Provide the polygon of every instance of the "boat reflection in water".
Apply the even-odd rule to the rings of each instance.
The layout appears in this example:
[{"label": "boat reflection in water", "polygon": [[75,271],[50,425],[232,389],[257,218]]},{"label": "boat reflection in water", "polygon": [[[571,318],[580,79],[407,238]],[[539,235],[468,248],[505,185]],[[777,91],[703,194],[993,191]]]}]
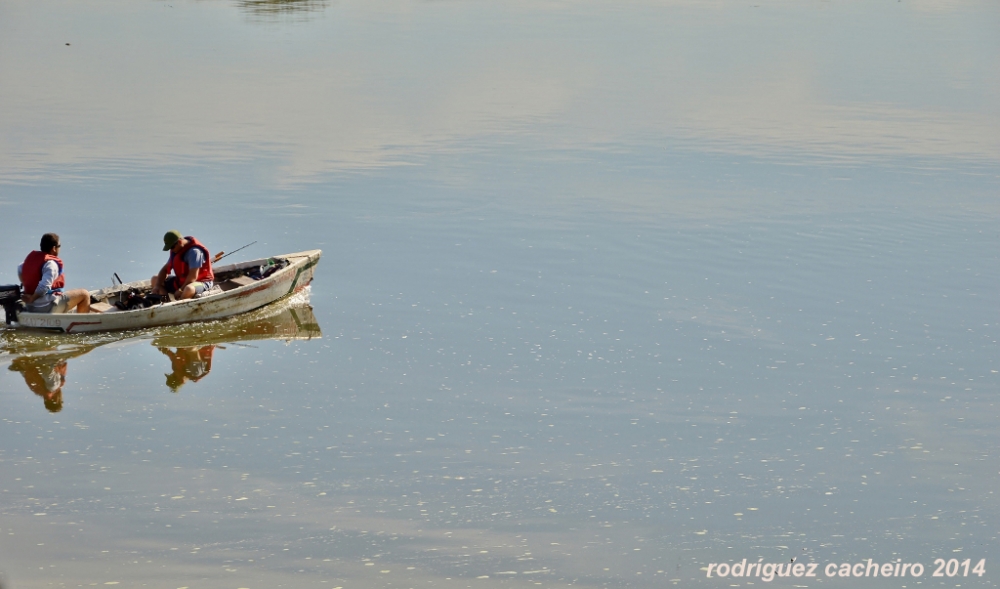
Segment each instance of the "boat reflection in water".
[{"label": "boat reflection in water", "polygon": [[[217,347],[225,350],[225,344],[240,345],[240,341],[278,339],[287,341],[312,339],[321,337],[321,330],[309,305],[286,306],[275,313],[272,306],[230,320],[182,326],[161,330],[154,336],[152,344],[171,360],[171,373],[166,374],[166,385],[175,393],[186,383],[199,381],[211,371],[213,355]],[[269,311],[267,315],[259,316]]]},{"label": "boat reflection in water", "polygon": [[308,300],[308,289],[287,299],[249,313],[224,320],[122,333],[69,335],[23,330],[0,330],[0,365],[9,361],[8,370],[20,373],[30,391],[43,398],[44,407],[52,413],[63,409],[63,388],[66,382],[68,361],[102,346],[113,344],[126,345],[151,340],[152,345],[170,359],[170,372],[165,374],[167,388],[176,393],[186,383],[200,381],[210,373],[215,349],[226,349],[227,345],[247,345],[240,342],[275,339],[288,341],[320,338],[322,334]]},{"label": "boat reflection in water", "polygon": [[0,332],[0,365],[9,361],[8,370],[20,373],[29,389],[38,396],[42,397],[45,408],[53,413],[61,411],[63,407],[62,389],[66,382],[68,360],[81,356],[100,346],[123,339],[122,334],[97,336],[68,336],[49,332],[5,329]]}]

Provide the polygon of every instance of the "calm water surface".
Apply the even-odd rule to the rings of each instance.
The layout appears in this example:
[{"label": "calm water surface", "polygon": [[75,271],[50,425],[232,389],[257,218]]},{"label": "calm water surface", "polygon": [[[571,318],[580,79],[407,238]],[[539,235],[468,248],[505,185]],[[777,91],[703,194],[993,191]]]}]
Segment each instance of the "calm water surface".
[{"label": "calm water surface", "polygon": [[[324,254],[309,292],[232,320],[119,334],[68,336],[0,329],[0,576],[5,587],[299,588],[767,586],[761,578],[705,577],[710,562],[819,562],[818,578],[775,578],[775,586],[876,587],[997,585],[1000,386],[1000,205],[1000,5],[970,0],[912,0],[901,2],[544,2],[102,1],[86,3],[11,0],[0,6],[0,283],[16,282],[15,268],[46,230],[61,234],[69,286],[95,288],[150,276],[163,264],[160,236],[174,227],[226,252],[257,239],[247,258],[322,247]],[[822,575],[826,562],[922,562],[922,577],[849,579]],[[935,558],[986,560],[985,575],[932,578]]]}]

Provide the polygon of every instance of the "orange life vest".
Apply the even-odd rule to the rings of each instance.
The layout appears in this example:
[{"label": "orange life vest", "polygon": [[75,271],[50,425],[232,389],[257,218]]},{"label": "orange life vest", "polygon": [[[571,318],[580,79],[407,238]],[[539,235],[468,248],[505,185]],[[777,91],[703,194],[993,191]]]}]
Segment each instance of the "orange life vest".
[{"label": "orange life vest", "polygon": [[204,255],[205,261],[198,271],[195,281],[200,282],[214,281],[214,274],[211,265],[211,256],[207,248],[194,237],[188,236],[184,238],[188,243],[176,254],[171,251],[169,262],[174,274],[178,280],[183,280],[189,271],[188,265],[183,259],[185,255],[191,248],[196,247],[201,250]]},{"label": "orange life vest", "polygon": [[37,288],[42,276],[42,271],[44,264],[51,260],[57,263],[59,271],[51,286],[53,291],[62,289],[65,285],[65,280],[63,272],[63,262],[59,257],[39,251],[32,251],[25,259],[22,268],[22,282],[26,293],[33,294]]}]

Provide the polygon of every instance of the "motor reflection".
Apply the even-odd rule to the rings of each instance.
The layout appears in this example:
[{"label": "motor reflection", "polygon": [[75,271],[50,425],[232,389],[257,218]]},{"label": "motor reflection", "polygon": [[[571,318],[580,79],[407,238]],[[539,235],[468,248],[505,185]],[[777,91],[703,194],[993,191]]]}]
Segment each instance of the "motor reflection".
[{"label": "motor reflection", "polygon": [[309,304],[290,304],[286,302],[271,306],[237,317],[220,321],[159,328],[137,332],[89,335],[59,335],[36,331],[4,330],[0,336],[0,361],[9,360],[8,370],[20,373],[30,391],[42,398],[45,409],[54,413],[63,410],[63,389],[67,381],[68,361],[103,346],[114,343],[127,344],[148,341],[170,360],[170,372],[164,374],[166,388],[176,393],[186,384],[200,382],[210,374],[216,349],[226,349],[229,344],[242,347],[254,347],[243,342],[258,340],[306,340],[319,338],[323,335]]}]

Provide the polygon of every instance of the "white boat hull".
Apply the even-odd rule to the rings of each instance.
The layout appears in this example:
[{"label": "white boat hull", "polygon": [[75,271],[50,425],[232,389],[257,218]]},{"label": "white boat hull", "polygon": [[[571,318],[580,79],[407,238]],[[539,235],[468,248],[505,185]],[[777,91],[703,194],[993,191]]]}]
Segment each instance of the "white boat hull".
[{"label": "white boat hull", "polygon": [[[251,284],[209,296],[167,303],[134,310],[84,314],[70,313],[18,313],[18,326],[56,330],[67,333],[76,333],[129,330],[218,319],[240,314],[265,306],[308,286],[312,280],[315,267],[321,255],[321,249],[285,254],[273,257],[287,259],[291,264],[268,277]],[[148,288],[150,283],[146,280],[124,284],[120,286],[92,291],[90,294],[99,296],[132,288]],[[240,268],[250,268],[266,262],[267,258],[215,268],[217,273]]]}]

